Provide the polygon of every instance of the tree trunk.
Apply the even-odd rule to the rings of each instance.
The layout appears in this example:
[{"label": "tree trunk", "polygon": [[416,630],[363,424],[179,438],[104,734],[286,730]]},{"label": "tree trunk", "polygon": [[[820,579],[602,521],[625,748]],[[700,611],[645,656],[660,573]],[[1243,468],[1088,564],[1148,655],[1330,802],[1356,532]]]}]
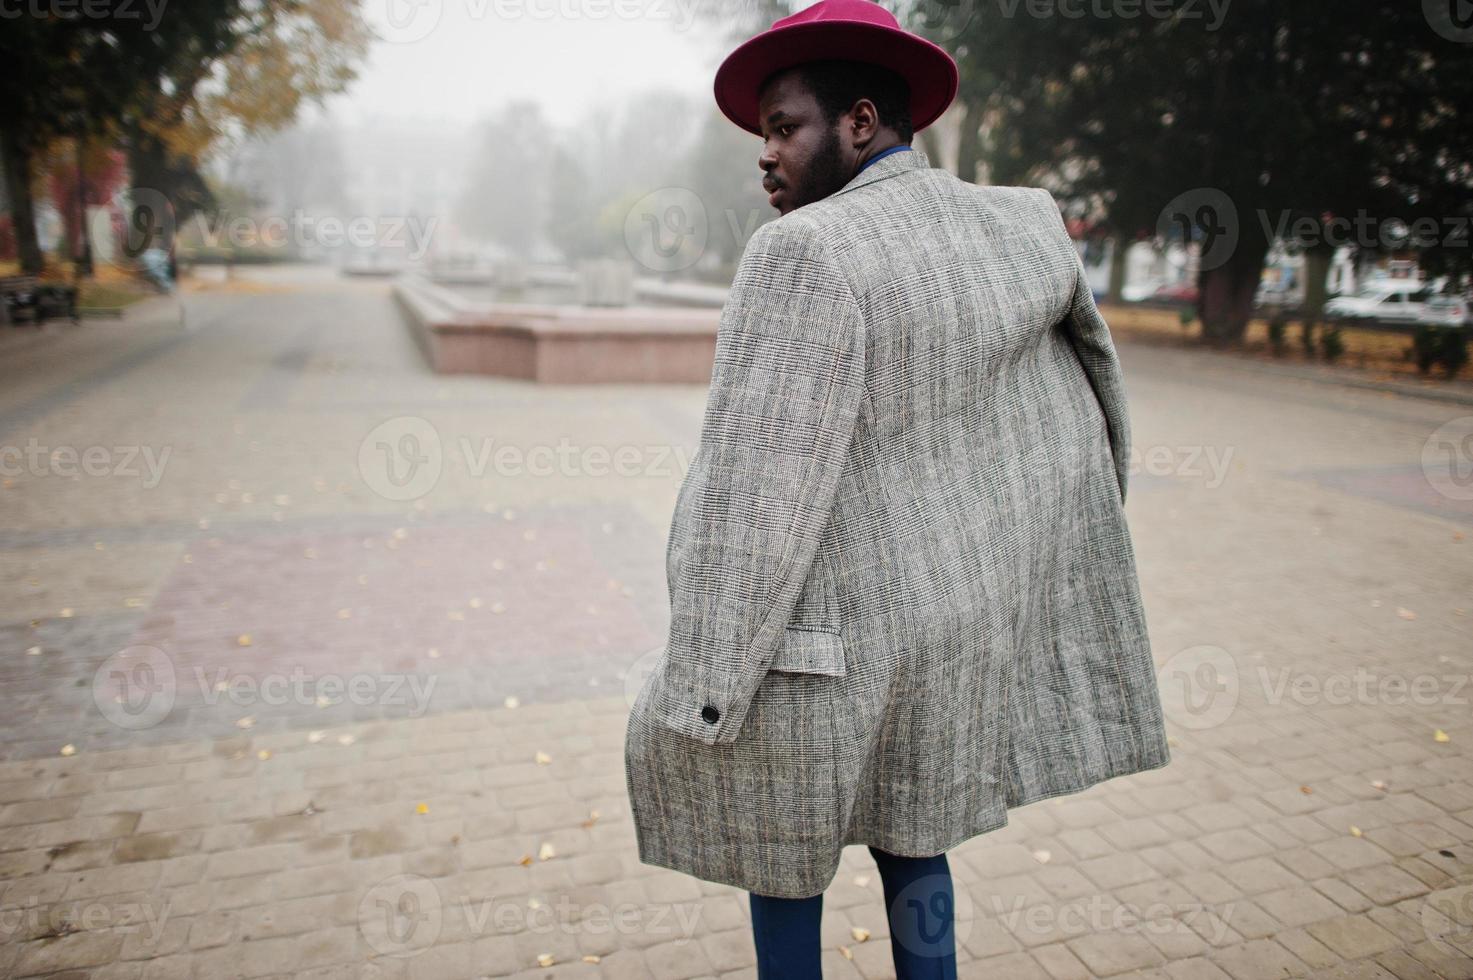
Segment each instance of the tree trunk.
[{"label": "tree trunk", "polygon": [[961,180],[972,183],[978,180],[977,170],[982,156],[982,143],[980,131],[981,120],[984,111],[982,106],[971,102],[966,102],[960,125],[957,173]]},{"label": "tree trunk", "polygon": [[1305,296],[1301,314],[1306,323],[1318,322],[1321,318],[1328,294],[1327,289],[1327,279],[1331,263],[1335,253],[1334,247],[1323,242],[1309,249],[1305,254],[1304,274],[1305,278]]},{"label": "tree trunk", "polygon": [[88,225],[88,202],[85,165],[86,141],[84,134],[78,134],[76,141],[77,191],[79,213],[77,250],[74,254],[76,259],[74,270],[75,278],[79,280],[84,277],[91,278],[93,273],[90,233]]},{"label": "tree trunk", "polygon": [[934,166],[943,166],[943,161],[939,146],[935,137],[935,131],[932,127],[915,134],[912,145],[919,144],[919,148],[925,153]]},{"label": "tree trunk", "polygon": [[1254,299],[1260,283],[1269,245],[1260,223],[1256,221],[1240,222],[1240,237],[1227,259],[1214,267],[1201,270],[1198,279],[1200,298],[1199,316],[1202,323],[1202,337],[1209,345],[1221,347],[1241,344],[1252,316]]},{"label": "tree trunk", "polygon": [[1126,235],[1117,232],[1109,238],[1111,252],[1107,292],[1107,299],[1113,302],[1120,302],[1126,282],[1127,272],[1127,254],[1132,243]]},{"label": "tree trunk", "polygon": [[5,174],[6,188],[11,205],[11,214],[21,272],[27,275],[40,275],[45,267],[37,233],[32,193],[31,149],[11,130],[0,130],[0,154]]}]

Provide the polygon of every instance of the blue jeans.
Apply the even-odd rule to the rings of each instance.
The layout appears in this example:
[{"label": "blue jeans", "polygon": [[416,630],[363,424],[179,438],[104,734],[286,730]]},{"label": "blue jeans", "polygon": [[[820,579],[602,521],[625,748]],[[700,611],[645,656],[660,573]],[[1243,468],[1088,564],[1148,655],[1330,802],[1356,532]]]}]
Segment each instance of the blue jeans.
[{"label": "blue jeans", "polygon": [[[890,926],[892,954],[898,980],[956,980],[953,885],[945,854],[922,858],[896,856],[870,846],[881,876]],[[759,980],[821,980],[820,951],[820,928],[823,894],[797,900],[750,894],[750,902]]]}]

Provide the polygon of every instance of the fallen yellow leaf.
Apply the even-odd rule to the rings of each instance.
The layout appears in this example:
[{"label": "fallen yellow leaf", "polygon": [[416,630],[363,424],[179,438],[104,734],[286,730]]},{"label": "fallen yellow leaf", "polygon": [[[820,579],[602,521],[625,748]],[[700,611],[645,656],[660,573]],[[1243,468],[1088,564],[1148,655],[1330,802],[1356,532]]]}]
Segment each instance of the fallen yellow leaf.
[{"label": "fallen yellow leaf", "polygon": [[74,755],[77,751],[74,745],[69,743],[63,746],[60,751],[60,755],[68,757]]},{"label": "fallen yellow leaf", "polygon": [[553,955],[549,953],[538,954],[537,961],[540,967],[552,967],[555,963],[555,959]]},{"label": "fallen yellow leaf", "polygon": [[544,752],[539,750],[535,755],[535,761],[539,764],[545,765],[550,763],[552,761],[550,756]]},{"label": "fallen yellow leaf", "polygon": [[238,636],[237,641],[238,645],[242,647],[248,647],[252,645],[252,638],[250,634],[242,634]]},{"label": "fallen yellow leaf", "polygon": [[851,934],[857,942],[865,942],[870,936],[870,931],[862,927],[855,926],[851,928]]},{"label": "fallen yellow leaf", "polygon": [[547,860],[555,856],[555,850],[553,846],[550,842],[544,842],[539,849],[538,856],[539,860]]},{"label": "fallen yellow leaf", "polygon": [[1450,741],[1450,736],[1444,731],[1440,729],[1437,729],[1434,734],[1434,740],[1441,743],[1445,743]]},{"label": "fallen yellow leaf", "polygon": [[420,802],[416,808],[416,812],[421,815],[429,813],[429,808],[426,803]]}]

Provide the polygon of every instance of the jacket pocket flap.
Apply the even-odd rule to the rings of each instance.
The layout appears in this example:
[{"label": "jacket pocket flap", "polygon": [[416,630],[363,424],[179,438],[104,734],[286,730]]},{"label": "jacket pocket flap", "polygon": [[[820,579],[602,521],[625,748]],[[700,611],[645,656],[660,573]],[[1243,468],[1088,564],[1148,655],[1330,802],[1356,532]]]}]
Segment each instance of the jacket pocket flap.
[{"label": "jacket pocket flap", "polygon": [[785,630],[783,640],[770,663],[769,670],[786,672],[818,674],[833,676],[845,676],[847,669],[844,647],[841,635],[835,632],[790,627]]}]

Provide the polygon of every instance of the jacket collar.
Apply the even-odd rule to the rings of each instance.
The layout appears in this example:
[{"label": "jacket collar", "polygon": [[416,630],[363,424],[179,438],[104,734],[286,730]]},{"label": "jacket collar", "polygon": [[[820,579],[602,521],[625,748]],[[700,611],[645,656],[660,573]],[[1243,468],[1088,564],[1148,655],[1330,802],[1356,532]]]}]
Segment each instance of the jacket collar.
[{"label": "jacket collar", "polygon": [[892,153],[876,161],[865,168],[831,196],[835,196],[888,178],[904,172],[932,167],[923,150],[913,145],[910,151]]}]

